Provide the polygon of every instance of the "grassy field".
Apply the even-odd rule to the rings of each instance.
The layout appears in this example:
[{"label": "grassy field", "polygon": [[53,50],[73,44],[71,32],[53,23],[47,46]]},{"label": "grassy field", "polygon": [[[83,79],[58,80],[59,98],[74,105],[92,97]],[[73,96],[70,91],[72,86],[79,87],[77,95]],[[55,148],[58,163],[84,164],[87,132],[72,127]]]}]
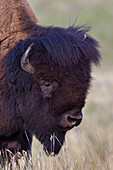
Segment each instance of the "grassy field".
[{"label": "grassy field", "polygon": [[[39,20],[40,24],[45,25],[66,26],[72,25],[77,19],[77,24],[86,25],[93,27],[92,28],[89,34],[96,38],[100,43],[100,49],[102,56],[101,66],[99,68],[93,67],[93,77],[92,86],[89,94],[87,99],[86,106],[83,111],[84,113],[84,117],[83,121],[79,127],[75,128],[67,133],[66,137],[66,141],[59,155],[55,157],[48,158],[43,151],[40,143],[34,138],[33,147],[33,155],[32,160],[29,161],[29,166],[30,167],[26,168],[26,164],[24,159],[22,158],[20,163],[21,169],[46,170],[109,170],[113,170],[113,46],[113,1],[111,0],[75,0],[47,0],[29,0],[29,2],[36,14]],[[13,169],[17,169],[13,163]],[[33,168],[31,165],[33,162]]]}]

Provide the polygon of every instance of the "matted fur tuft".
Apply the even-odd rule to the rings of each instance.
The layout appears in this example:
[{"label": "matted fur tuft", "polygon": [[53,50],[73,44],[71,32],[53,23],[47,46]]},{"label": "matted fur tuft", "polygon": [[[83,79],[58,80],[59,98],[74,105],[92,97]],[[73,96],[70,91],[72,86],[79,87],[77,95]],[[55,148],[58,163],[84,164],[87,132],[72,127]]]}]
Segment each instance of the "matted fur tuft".
[{"label": "matted fur tuft", "polygon": [[[20,60],[23,54],[30,44],[33,42],[34,44],[30,53],[29,57],[30,57],[32,61],[32,56],[36,56],[35,60],[40,60],[42,64],[46,62],[46,63],[58,65],[62,67],[63,66],[68,66],[66,67],[72,66],[73,63],[75,65],[84,60],[93,63],[97,65],[99,64],[100,56],[100,54],[98,50],[99,45],[97,41],[86,33],[90,30],[89,29],[83,26],[84,27],[76,27],[72,26],[67,28],[53,27],[46,27],[38,26],[38,31],[39,29],[38,35],[32,38],[29,38],[25,40],[20,40],[15,47],[11,50],[7,56],[7,64],[5,64],[10,66],[14,64],[14,68],[15,66],[16,68],[15,63],[19,62],[20,64]],[[46,54],[45,58],[39,56],[42,55],[43,53],[47,53]]]}]

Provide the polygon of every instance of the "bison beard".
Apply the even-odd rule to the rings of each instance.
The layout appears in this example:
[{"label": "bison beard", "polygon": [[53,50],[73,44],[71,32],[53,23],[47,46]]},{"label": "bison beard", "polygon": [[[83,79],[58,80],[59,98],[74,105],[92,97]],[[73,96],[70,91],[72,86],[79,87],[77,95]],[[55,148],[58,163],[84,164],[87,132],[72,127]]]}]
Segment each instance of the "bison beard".
[{"label": "bison beard", "polygon": [[[3,135],[10,136],[20,131],[27,131],[31,133],[36,136],[43,145],[46,152],[49,156],[53,152],[56,154],[58,154],[64,142],[66,132],[75,126],[79,125],[82,119],[82,109],[85,103],[85,99],[90,85],[91,79],[91,69],[92,63],[99,64],[100,55],[97,49],[98,47],[98,42],[85,33],[89,30],[83,27],[71,27],[67,28],[51,27],[46,27],[36,26],[32,33],[32,36],[25,40],[20,40],[15,47],[10,50],[6,57],[6,75],[7,73],[6,85],[2,91],[5,91],[3,99],[3,103],[7,103],[2,106],[2,111],[5,116],[10,120],[11,124],[8,128],[4,128],[5,130]],[[26,149],[23,146],[22,149]],[[0,133],[2,133],[1,129]]]},{"label": "bison beard", "polygon": [[38,138],[39,134],[38,133],[37,137],[39,140],[43,145],[43,147],[47,155],[51,155],[51,153],[58,154],[64,142],[65,138],[65,133],[67,132],[63,131],[56,131],[58,132],[54,132],[53,134],[48,135],[46,134],[39,137]]}]

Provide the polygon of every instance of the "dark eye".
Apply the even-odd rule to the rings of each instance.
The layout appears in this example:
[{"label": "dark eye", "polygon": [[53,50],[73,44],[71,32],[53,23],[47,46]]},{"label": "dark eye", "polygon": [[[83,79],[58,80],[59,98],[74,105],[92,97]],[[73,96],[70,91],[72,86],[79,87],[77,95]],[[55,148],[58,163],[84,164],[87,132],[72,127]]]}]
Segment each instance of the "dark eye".
[{"label": "dark eye", "polygon": [[55,91],[58,86],[58,83],[54,81],[53,82],[49,82],[44,80],[41,80],[40,83],[40,87],[44,98],[47,97],[51,97],[53,91]]},{"label": "dark eye", "polygon": [[53,89],[53,84],[48,82],[44,82],[40,84],[41,90],[44,92],[51,92]]},{"label": "dark eye", "polygon": [[47,82],[43,85],[46,87],[51,87],[51,84]]}]

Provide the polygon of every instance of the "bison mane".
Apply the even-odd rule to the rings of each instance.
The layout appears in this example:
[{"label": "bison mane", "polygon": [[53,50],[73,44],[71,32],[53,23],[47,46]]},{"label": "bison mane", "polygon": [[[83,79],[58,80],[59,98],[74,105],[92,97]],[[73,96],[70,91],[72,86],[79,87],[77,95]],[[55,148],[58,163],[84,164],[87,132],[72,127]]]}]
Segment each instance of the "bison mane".
[{"label": "bison mane", "polygon": [[[76,26],[78,27],[71,26],[67,28],[53,27],[54,26],[48,27],[37,26],[38,32],[39,33],[35,35],[35,31],[31,38],[28,38],[24,40],[20,40],[14,48],[10,50],[11,51],[7,54],[6,61],[6,67],[8,82],[10,82],[17,85],[19,90],[20,89],[25,89],[25,88],[27,84],[27,90],[31,88],[31,83],[30,78],[27,73],[23,73],[23,70],[21,69],[20,62],[21,58],[25,51],[32,42],[34,44],[31,51],[30,50],[29,57],[30,59],[35,58],[35,62],[40,65],[47,64],[51,66],[58,65],[56,66],[62,67],[66,67],[71,68],[73,64],[75,68],[79,63],[83,63],[85,60],[85,63],[90,63],[99,64],[100,56],[98,49],[99,45],[97,41],[87,34],[88,30],[90,29],[83,26],[82,27]],[[22,81],[25,80],[27,81]]]}]

